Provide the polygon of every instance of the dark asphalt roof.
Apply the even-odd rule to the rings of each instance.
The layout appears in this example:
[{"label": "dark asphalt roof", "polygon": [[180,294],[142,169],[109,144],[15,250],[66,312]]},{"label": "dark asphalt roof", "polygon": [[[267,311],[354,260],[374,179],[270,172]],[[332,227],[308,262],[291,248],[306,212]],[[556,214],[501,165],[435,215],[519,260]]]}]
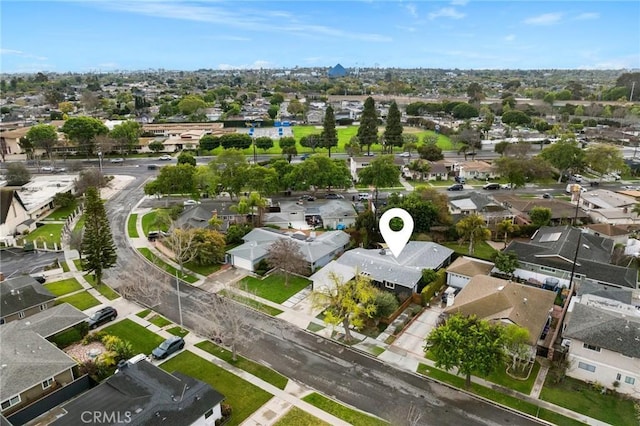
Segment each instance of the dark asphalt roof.
[{"label": "dark asphalt roof", "polygon": [[0,283],[0,317],[4,317],[29,308],[49,301],[55,299],[55,295],[45,288],[31,276],[21,276],[8,279]]}]

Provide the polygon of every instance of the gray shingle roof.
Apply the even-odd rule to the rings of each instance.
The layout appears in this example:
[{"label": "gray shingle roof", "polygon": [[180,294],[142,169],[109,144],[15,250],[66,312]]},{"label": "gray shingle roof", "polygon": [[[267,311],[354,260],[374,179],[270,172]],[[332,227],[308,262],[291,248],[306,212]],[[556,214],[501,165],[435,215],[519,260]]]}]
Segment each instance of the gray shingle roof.
[{"label": "gray shingle roof", "polygon": [[49,301],[55,299],[55,295],[45,288],[32,277],[28,276],[20,276],[0,282],[0,317],[4,317]]},{"label": "gray shingle roof", "polygon": [[[517,241],[512,241],[505,251],[516,253],[520,261],[549,267],[570,272],[577,247],[580,230],[569,226],[560,226],[558,227],[541,227],[528,243]],[[605,283],[609,283],[625,287],[636,288],[637,284],[636,273],[634,269],[613,265],[609,263],[614,244],[613,240],[582,232],[575,273],[584,275],[590,279]],[[550,235],[559,234],[556,239]],[[545,242],[548,237],[552,239]]]},{"label": "gray shingle roof", "polygon": [[347,251],[336,261],[340,264],[349,266],[367,275],[372,279],[379,282],[390,282],[412,289],[421,278],[423,269],[438,269],[452,256],[453,250],[435,243],[412,241],[406,244],[398,260],[387,250],[384,255],[377,249],[365,249],[359,248]]},{"label": "gray shingle roof", "polygon": [[34,331],[41,336],[46,338],[66,329],[82,322],[88,318],[88,316],[73,306],[67,303],[61,304],[42,311],[23,320],[17,321],[17,323],[20,327]]},{"label": "gray shingle roof", "polygon": [[629,357],[640,358],[640,320],[637,316],[625,315],[576,302],[569,319],[567,328],[563,334],[566,338],[579,340],[585,343],[607,349]]},{"label": "gray shingle roof", "polygon": [[76,365],[75,361],[35,332],[24,328],[20,321],[15,321],[4,325],[0,326],[0,358],[3,366],[0,370],[0,400],[4,400],[64,371]]},{"label": "gray shingle roof", "polygon": [[278,239],[286,238],[290,238],[297,243],[303,256],[307,262],[313,263],[327,255],[347,245],[349,241],[349,235],[342,231],[330,231],[319,234],[313,239],[304,237],[304,239],[293,238],[292,234],[282,232],[268,228],[256,228],[251,231],[243,238],[245,243],[228,251],[229,254],[254,261],[266,256],[266,255],[271,244]]},{"label": "gray shingle roof", "polygon": [[168,373],[146,361],[140,361],[123,369],[99,385],[63,406],[67,413],[51,424],[58,426],[82,424],[81,416],[84,411],[99,411],[104,413],[121,412],[131,412],[131,420],[128,425],[191,425],[207,411],[224,400],[224,396],[205,383],[179,373]]},{"label": "gray shingle roof", "polygon": [[577,289],[577,295],[580,296],[589,294],[613,300],[627,304],[631,304],[633,299],[633,290],[628,288],[620,288],[612,286],[604,286],[587,281],[580,284]]}]

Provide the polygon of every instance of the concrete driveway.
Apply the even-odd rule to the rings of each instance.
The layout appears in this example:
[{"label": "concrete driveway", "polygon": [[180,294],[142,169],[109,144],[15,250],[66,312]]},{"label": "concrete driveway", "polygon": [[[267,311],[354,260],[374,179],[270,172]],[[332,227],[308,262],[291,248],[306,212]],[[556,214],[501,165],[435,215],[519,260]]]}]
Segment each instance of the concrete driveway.
[{"label": "concrete driveway", "polygon": [[440,306],[433,306],[423,311],[399,337],[395,340],[391,346],[405,351],[409,354],[422,358],[424,357],[424,351],[425,339],[436,326],[438,322],[438,319],[443,310]]}]

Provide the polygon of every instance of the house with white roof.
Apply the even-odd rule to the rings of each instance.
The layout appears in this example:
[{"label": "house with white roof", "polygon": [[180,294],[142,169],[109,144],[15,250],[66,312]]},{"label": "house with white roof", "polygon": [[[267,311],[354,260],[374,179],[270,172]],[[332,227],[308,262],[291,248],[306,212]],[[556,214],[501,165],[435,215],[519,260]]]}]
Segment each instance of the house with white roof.
[{"label": "house with white roof", "polygon": [[327,264],[336,256],[343,252],[349,243],[349,235],[342,231],[330,231],[319,234],[311,233],[307,235],[301,232],[284,232],[268,228],[255,228],[243,237],[244,244],[227,251],[227,263],[239,268],[254,271],[256,266],[261,260],[266,259],[271,245],[278,239],[290,239],[298,245],[303,256],[309,265],[310,272],[314,272],[318,268]]}]

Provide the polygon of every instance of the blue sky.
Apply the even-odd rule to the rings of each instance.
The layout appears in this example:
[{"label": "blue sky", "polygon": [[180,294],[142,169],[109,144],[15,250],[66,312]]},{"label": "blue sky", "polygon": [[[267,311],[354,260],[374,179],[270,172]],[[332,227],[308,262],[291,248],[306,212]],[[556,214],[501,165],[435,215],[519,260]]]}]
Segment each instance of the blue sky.
[{"label": "blue sky", "polygon": [[116,0],[59,1],[1,0],[0,5],[1,26],[0,35],[0,71],[7,72],[129,70],[161,68],[174,70],[301,67],[342,65],[346,67],[367,67],[491,69],[527,69],[558,68],[621,69],[640,68],[640,1],[474,1],[456,0],[448,1],[362,0],[220,1]]}]

